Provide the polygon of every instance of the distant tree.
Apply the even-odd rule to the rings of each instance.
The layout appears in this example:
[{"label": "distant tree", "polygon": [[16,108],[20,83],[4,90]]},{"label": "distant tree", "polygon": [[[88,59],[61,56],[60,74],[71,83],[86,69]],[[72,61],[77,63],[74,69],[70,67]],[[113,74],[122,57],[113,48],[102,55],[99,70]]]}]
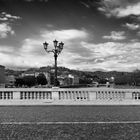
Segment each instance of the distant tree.
[{"label": "distant tree", "polygon": [[94,81],[99,82],[100,78],[96,75],[94,75],[93,78]]},{"label": "distant tree", "polygon": [[46,78],[44,74],[42,73],[40,73],[37,77],[37,84],[40,85],[46,85],[48,83]]},{"label": "distant tree", "polygon": [[131,75],[134,87],[135,86],[140,85],[140,70],[136,69],[138,70],[133,71]]},{"label": "distant tree", "polygon": [[79,84],[91,84],[92,82],[92,78],[81,77],[80,79],[79,77]]},{"label": "distant tree", "polygon": [[132,77],[127,75],[123,75],[123,76],[116,77],[115,80],[115,84],[118,85],[132,85],[133,79],[132,81]]},{"label": "distant tree", "polygon": [[60,83],[57,79],[57,86],[60,86]]},{"label": "distant tree", "polygon": [[15,81],[15,86],[18,87],[22,87],[24,85],[24,81],[23,78],[16,78]]},{"label": "distant tree", "polygon": [[108,80],[107,79],[103,79],[103,78],[99,80],[99,83],[102,84],[106,84],[107,81],[108,83]]},{"label": "distant tree", "polygon": [[36,85],[36,80],[35,76],[25,76],[24,78],[23,76],[24,84],[25,85],[29,87],[33,87],[32,86]]}]

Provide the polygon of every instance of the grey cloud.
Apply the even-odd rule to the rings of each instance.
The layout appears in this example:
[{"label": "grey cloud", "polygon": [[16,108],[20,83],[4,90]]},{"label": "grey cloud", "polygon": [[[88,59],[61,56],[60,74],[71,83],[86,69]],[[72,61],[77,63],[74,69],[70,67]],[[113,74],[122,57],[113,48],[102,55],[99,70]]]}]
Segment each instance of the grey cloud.
[{"label": "grey cloud", "polygon": [[126,33],[123,31],[113,31],[109,34],[111,35],[107,35],[103,36],[104,39],[108,39],[117,40],[122,40],[126,39],[126,36],[124,34]]},{"label": "grey cloud", "polygon": [[90,5],[88,3],[81,1],[79,2],[87,8],[90,8]]},{"label": "grey cloud", "polygon": [[75,46],[77,47],[69,48],[68,47],[68,51],[72,53],[74,54],[72,55],[77,54],[82,57],[87,57],[92,56],[92,54],[88,49],[84,48],[81,46]]},{"label": "grey cloud", "polygon": [[140,36],[140,31],[139,32],[138,30],[137,35]]},{"label": "grey cloud", "polygon": [[133,15],[140,15],[139,5],[138,5],[139,3],[140,5],[139,0],[132,0],[134,1],[126,0],[102,0],[99,2],[100,6],[99,5],[98,10],[105,14],[107,17],[111,17],[113,16],[119,18],[128,16]]},{"label": "grey cloud", "polygon": [[[99,59],[98,62],[97,61],[97,59],[93,58],[86,58],[82,57],[84,58],[80,57],[82,58],[75,58],[69,62],[72,64],[77,65],[86,64],[90,64],[88,63],[92,64],[99,63],[97,62],[101,63],[101,62]],[[100,62],[99,62],[99,61],[100,61]]]},{"label": "grey cloud", "polygon": [[15,33],[11,26],[10,26],[6,23],[1,23],[0,26],[0,39],[5,38],[7,38],[8,34],[14,35]]},{"label": "grey cloud", "polygon": [[123,26],[131,30],[136,30],[140,28],[140,25],[135,23],[127,23],[124,25]]},{"label": "grey cloud", "polygon": [[15,20],[21,19],[21,17],[9,14],[10,13],[3,12],[1,13],[0,14],[0,20],[2,21]]},{"label": "grey cloud", "polygon": [[86,57],[84,58],[89,57],[93,56],[92,55],[92,52],[87,48],[84,47],[80,44],[81,40],[82,39],[73,39],[71,43],[67,46],[65,46],[67,47],[63,49],[65,49],[69,52],[72,53],[74,54],[72,55],[77,54],[82,57]]},{"label": "grey cloud", "polygon": [[[89,47],[86,48],[92,48],[90,49],[93,55],[90,57],[86,59],[81,58],[79,59],[78,57],[78,61],[76,58],[77,65],[79,63],[84,64],[87,62],[87,64],[89,64],[93,65],[97,67],[104,67],[104,68],[113,70],[113,68],[119,70],[124,70],[128,69],[130,72],[129,68],[132,69],[140,60],[139,55],[140,57],[140,42],[119,43],[117,42],[105,42],[107,43],[97,44],[92,44],[84,43],[82,44]],[[112,68],[112,65],[116,65],[114,66]],[[81,63],[84,62],[86,62],[85,63]]]}]

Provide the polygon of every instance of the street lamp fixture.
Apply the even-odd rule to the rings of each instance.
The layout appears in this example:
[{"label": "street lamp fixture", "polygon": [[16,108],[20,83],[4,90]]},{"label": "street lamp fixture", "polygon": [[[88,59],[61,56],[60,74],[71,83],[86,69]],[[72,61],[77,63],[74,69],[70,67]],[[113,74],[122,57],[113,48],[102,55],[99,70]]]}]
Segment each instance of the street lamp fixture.
[{"label": "street lamp fixture", "polygon": [[60,54],[63,49],[64,43],[62,42],[60,42],[58,46],[58,41],[56,40],[53,41],[54,45],[54,49],[50,50],[48,50],[48,45],[50,45],[46,42],[43,43],[44,48],[47,53],[53,52],[52,53],[54,54],[55,66],[55,73],[54,78],[55,76],[54,81],[54,86],[57,86],[57,82],[58,84],[57,79],[57,58],[59,54]]}]

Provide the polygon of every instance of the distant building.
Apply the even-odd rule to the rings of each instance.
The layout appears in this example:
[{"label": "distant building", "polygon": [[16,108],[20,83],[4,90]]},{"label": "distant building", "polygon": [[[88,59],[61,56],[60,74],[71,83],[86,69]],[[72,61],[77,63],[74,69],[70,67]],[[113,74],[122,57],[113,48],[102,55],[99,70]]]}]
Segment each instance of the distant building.
[{"label": "distant building", "polygon": [[60,84],[61,85],[67,86],[68,85],[75,85],[79,84],[79,77],[75,75],[69,74],[67,75],[62,75],[57,77]]},{"label": "distant building", "polygon": [[0,87],[5,87],[5,67],[1,65],[0,66]]},{"label": "distant building", "polygon": [[79,84],[79,77],[75,75],[73,79],[73,80],[72,84],[75,85]]},{"label": "distant building", "polygon": [[57,80],[58,80],[60,85],[64,85],[65,81],[64,82],[65,77],[61,76],[57,76]]},{"label": "distant building", "polygon": [[69,73],[68,78],[72,79],[69,81],[71,81],[71,85],[75,85],[79,84],[79,77],[75,75],[70,74]]},{"label": "distant building", "polygon": [[29,71],[25,72],[21,74],[22,77],[27,76],[35,76],[35,72]]}]

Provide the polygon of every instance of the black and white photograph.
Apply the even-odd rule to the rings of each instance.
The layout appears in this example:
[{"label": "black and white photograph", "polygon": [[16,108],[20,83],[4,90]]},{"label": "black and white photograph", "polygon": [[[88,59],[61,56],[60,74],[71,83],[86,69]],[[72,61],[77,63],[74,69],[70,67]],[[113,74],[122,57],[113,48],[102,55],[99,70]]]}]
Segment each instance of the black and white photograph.
[{"label": "black and white photograph", "polygon": [[140,0],[0,0],[0,140],[140,140]]}]

